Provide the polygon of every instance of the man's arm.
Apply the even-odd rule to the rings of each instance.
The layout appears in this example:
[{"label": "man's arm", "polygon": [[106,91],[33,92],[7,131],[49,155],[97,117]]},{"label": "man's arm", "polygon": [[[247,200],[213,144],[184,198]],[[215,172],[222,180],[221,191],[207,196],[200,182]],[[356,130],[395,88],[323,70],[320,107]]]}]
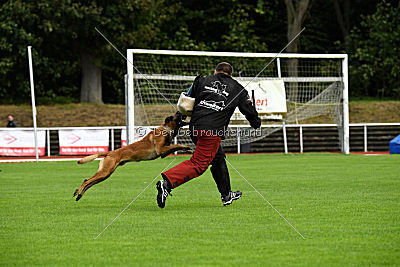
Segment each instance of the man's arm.
[{"label": "man's arm", "polygon": [[199,82],[201,78],[204,78],[201,76],[197,76],[189,89],[187,93],[187,95],[191,97],[196,98],[197,94],[198,94],[199,86],[200,83]]},{"label": "man's arm", "polygon": [[238,106],[240,111],[246,118],[250,123],[251,127],[255,129],[259,128],[261,125],[261,120],[258,116],[258,113],[252,103],[248,94],[247,90],[243,90],[240,95],[239,98],[239,104]]}]

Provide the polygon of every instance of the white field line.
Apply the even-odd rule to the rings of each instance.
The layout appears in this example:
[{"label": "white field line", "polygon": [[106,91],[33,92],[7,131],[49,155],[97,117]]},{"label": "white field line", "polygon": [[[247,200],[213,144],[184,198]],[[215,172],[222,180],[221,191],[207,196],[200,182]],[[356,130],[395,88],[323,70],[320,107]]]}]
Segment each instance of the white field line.
[{"label": "white field line", "polygon": [[134,198],[132,200],[115,218],[106,226],[105,227],[94,239],[96,239],[112,224],[136,199],[156,180],[156,178],[160,176],[162,172],[164,172],[176,159],[175,157],[160,173],[155,176],[151,182]]},{"label": "white field line", "polygon": [[294,231],[304,239],[306,239],[305,238],[301,232],[282,214],[269,200],[265,198],[265,196],[250,183],[248,179],[239,172],[226,158],[226,162],[243,178],[264,200],[264,201],[270,205],[272,209],[276,211],[281,218],[285,220],[287,224],[293,228]]}]

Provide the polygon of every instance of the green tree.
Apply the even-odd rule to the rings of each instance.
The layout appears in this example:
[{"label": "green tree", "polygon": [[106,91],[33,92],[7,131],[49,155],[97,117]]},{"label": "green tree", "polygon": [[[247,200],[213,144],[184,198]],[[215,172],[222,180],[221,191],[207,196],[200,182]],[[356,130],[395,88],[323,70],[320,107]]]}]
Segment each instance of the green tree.
[{"label": "green tree", "polygon": [[76,1],[54,1],[49,3],[43,12],[51,25],[51,27],[58,37],[63,39],[72,44],[73,51],[78,55],[82,72],[80,96],[81,102],[87,102],[102,103],[102,64],[109,56],[120,57],[112,51],[111,47],[99,34],[94,28],[97,27],[108,36],[119,47],[126,48],[124,47],[147,45],[152,42],[157,33],[158,27],[166,18],[161,17],[163,10],[167,9],[163,6],[163,1],[139,0],[131,1],[124,1],[120,0],[116,1],[97,0],[88,2]]},{"label": "green tree", "polygon": [[[397,53],[399,9],[386,3],[398,4],[398,0],[389,0],[379,5],[377,13],[372,15],[379,0],[370,1],[356,0],[352,1],[344,0],[313,1],[303,0],[201,0],[118,0],[114,1],[98,0],[85,1],[71,0],[5,0],[0,5],[0,102],[29,102],[29,76],[27,64],[26,46],[33,45],[35,84],[38,103],[51,103],[55,100],[95,102],[123,103],[124,95],[123,76],[126,72],[126,61],[94,30],[97,26],[123,53],[130,48],[263,52],[278,52],[303,25],[308,29],[301,36],[301,43],[293,44],[288,51],[293,52],[300,51],[308,53],[337,53],[340,48],[350,54],[350,76],[353,92],[357,94],[393,96],[397,94],[398,62]],[[350,32],[348,44],[342,40],[355,25],[359,27]],[[334,45],[339,39],[343,46]]]},{"label": "green tree", "polygon": [[353,95],[389,97],[400,98],[400,86],[399,82],[400,74],[400,50],[399,46],[400,42],[400,3],[397,7],[384,1],[378,4],[375,14],[362,16],[362,21],[359,27],[354,28],[350,33],[348,41],[350,49],[349,69],[351,86]]},{"label": "green tree", "polygon": [[0,53],[1,57],[0,64],[0,102],[16,103],[23,102],[28,102],[30,93],[29,86],[29,77],[27,59],[27,45],[33,45],[33,51],[35,78],[35,86],[36,92],[39,97],[54,97],[61,91],[68,91],[66,93],[77,89],[76,83],[79,79],[74,70],[77,66],[76,62],[70,62],[69,57],[70,53],[60,53],[62,49],[54,50],[47,48],[49,43],[53,41],[44,33],[43,28],[48,27],[48,21],[42,21],[40,14],[41,6],[35,2],[17,1],[7,1],[0,6]]},{"label": "green tree", "polygon": [[220,49],[227,51],[254,52],[265,52],[267,49],[267,45],[257,33],[255,28],[257,13],[262,11],[257,10],[253,5],[242,3],[238,3],[233,6],[227,15],[225,19],[229,22],[225,33],[221,35]]},{"label": "green tree", "polygon": [[[268,31],[271,25],[264,25],[265,21],[269,23],[274,20],[271,17],[275,15],[273,9],[269,9],[270,3],[262,3],[263,7],[258,9],[257,1],[233,0],[223,0],[219,1],[205,0],[201,1],[195,0],[180,1],[176,0],[169,0],[179,6],[173,25],[168,25],[171,29],[165,29],[169,38],[175,39],[176,34],[185,37],[177,40],[176,45],[180,46],[187,43],[186,49],[197,50],[230,51],[266,52],[267,48],[265,40],[274,40],[268,32],[265,34],[261,31]],[[184,40],[183,44],[180,40]]]},{"label": "green tree", "polygon": [[[96,26],[103,32],[123,51],[129,47],[149,47],[159,35],[159,27],[164,24],[168,24],[173,17],[174,7],[164,5],[164,1],[143,0],[119,1],[87,1],[57,0],[53,1],[43,0],[33,1],[19,0],[4,2],[0,8],[0,52],[2,56],[0,67],[1,80],[0,91],[1,96],[11,93],[10,97],[14,99],[28,94],[28,82],[26,58],[26,46],[31,44],[34,48],[35,72],[35,83],[39,97],[54,97],[60,94],[79,95],[82,102],[102,103],[102,91],[109,90],[114,90],[112,79],[118,79],[122,81],[121,68],[126,69],[126,63],[95,30]],[[115,63],[119,61],[115,67],[113,71],[109,72],[106,80],[110,82],[104,90],[102,86],[102,74],[104,63]],[[80,78],[80,92],[77,90]]]}]

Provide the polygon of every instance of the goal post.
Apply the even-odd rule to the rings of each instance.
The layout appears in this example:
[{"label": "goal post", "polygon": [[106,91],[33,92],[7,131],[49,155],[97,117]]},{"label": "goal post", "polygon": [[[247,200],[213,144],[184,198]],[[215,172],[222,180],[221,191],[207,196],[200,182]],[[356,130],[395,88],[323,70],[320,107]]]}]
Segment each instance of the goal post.
[{"label": "goal post", "polygon": [[[245,85],[248,81],[264,83],[262,81],[283,80],[286,99],[287,112],[279,114],[261,114],[264,124],[282,124],[317,123],[336,123],[338,130],[338,147],[344,154],[349,154],[348,74],[348,61],[347,54],[323,54],[259,53],[231,52],[193,51],[128,49],[127,54],[127,107],[127,128],[128,142],[133,143],[135,127],[146,126],[157,126],[163,121],[165,117],[176,110],[176,104],[181,92],[187,91],[197,75],[212,75],[216,65],[220,62],[225,61],[231,63],[234,69],[233,78]],[[245,143],[257,141],[280,128],[266,127],[261,130],[261,136],[248,138],[240,137],[240,141]],[[233,116],[230,126],[236,127],[247,123],[239,116]],[[224,141],[224,145],[237,145],[237,138],[229,137]],[[269,61],[273,61],[258,77],[257,75]],[[271,115],[274,121],[270,122]]]},{"label": "goal post", "polygon": [[349,102],[349,98],[348,94],[349,90],[348,85],[348,56],[346,53],[342,61],[343,88],[342,105],[343,112],[342,110],[343,130],[342,128],[343,134],[342,147],[341,149],[344,154],[350,154],[350,139],[349,118],[349,108],[348,106]]},{"label": "goal post", "polygon": [[128,49],[127,58],[127,72],[128,72],[125,76],[125,97],[126,119],[126,124],[127,140],[127,144],[130,144],[134,142],[135,113],[134,114],[135,100],[134,96],[133,77],[133,64],[132,66],[133,58],[133,53],[129,52],[129,50]]}]

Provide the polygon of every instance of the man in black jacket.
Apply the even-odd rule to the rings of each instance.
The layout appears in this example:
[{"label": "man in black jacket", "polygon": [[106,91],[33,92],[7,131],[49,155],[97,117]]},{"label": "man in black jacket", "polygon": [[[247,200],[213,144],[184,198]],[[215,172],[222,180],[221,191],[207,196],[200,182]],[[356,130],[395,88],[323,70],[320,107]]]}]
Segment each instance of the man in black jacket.
[{"label": "man in black jacket", "polygon": [[159,207],[164,208],[166,199],[171,190],[194,178],[199,176],[205,172],[211,163],[211,172],[221,195],[223,206],[231,204],[233,200],[240,198],[242,193],[240,191],[232,192],[230,182],[229,174],[225,159],[225,154],[223,148],[219,145],[227,130],[230,119],[236,107],[239,107],[240,112],[244,115],[254,129],[261,127],[261,121],[256,110],[253,106],[247,91],[235,80],[231,76],[234,68],[228,63],[222,62],[217,65],[213,75],[202,77],[197,77],[189,90],[188,95],[195,98],[195,102],[190,122],[191,137],[196,146],[194,153],[191,158],[168,170],[162,173],[163,179],[157,183],[157,191],[158,189],[157,202]]},{"label": "man in black jacket", "polygon": [[13,115],[9,114],[7,118],[8,121],[7,126],[8,127],[17,127],[17,124],[15,120],[14,119]]}]

